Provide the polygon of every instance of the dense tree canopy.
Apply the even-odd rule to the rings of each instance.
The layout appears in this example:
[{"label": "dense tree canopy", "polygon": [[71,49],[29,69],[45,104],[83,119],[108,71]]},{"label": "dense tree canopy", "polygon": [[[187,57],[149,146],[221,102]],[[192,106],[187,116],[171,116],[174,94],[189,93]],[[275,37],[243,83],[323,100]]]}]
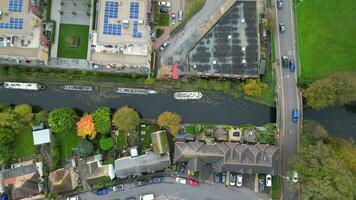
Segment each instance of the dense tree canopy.
[{"label": "dense tree canopy", "polygon": [[260,97],[267,91],[268,87],[269,86],[265,83],[263,83],[258,80],[254,79],[251,79],[247,81],[248,82],[244,84],[243,89],[245,94],[252,97]]},{"label": "dense tree canopy", "polygon": [[31,123],[33,118],[32,107],[26,104],[21,104],[23,105],[18,105],[14,107],[14,113],[16,113],[20,120],[21,121],[25,123]]},{"label": "dense tree canopy", "polygon": [[95,123],[95,128],[99,133],[104,134],[108,133],[111,129],[111,119],[110,117],[111,113],[110,108],[104,107],[100,107],[102,108],[98,108],[92,115],[93,118]]},{"label": "dense tree canopy", "polygon": [[83,157],[86,157],[92,154],[94,150],[94,148],[93,144],[89,141],[85,139],[82,139],[79,143],[79,144],[77,148],[79,155]]},{"label": "dense tree canopy", "polygon": [[79,118],[77,114],[74,110],[70,108],[63,107],[61,108],[57,108],[50,112],[49,114],[48,121],[49,125],[53,132],[59,133],[64,132],[74,132],[75,130],[75,126],[78,119]]},{"label": "dense tree canopy", "polygon": [[14,140],[14,131],[9,128],[5,127],[0,127],[0,165],[3,163],[7,163],[11,157],[12,155],[12,144]]},{"label": "dense tree canopy", "polygon": [[177,114],[172,112],[166,111],[159,115],[158,119],[157,120],[157,124],[162,127],[166,129],[172,135],[176,135],[178,132],[180,128],[181,122],[181,117]]},{"label": "dense tree canopy", "polygon": [[96,136],[96,132],[94,123],[93,119],[91,115],[85,115],[78,121],[76,125],[77,129],[77,132],[78,136],[79,136],[85,139],[85,138],[94,139]]},{"label": "dense tree canopy", "polygon": [[293,163],[293,169],[299,173],[299,179],[301,186],[302,199],[335,199],[352,200],[356,198],[356,156],[355,158],[356,149],[355,145],[329,136],[325,130],[317,124],[313,122],[306,122],[303,126],[303,131],[300,142],[300,150],[298,158]]},{"label": "dense tree canopy", "polygon": [[112,138],[111,137],[107,138],[103,138],[105,137],[101,138],[99,144],[100,142],[100,145],[101,149],[105,151],[110,150],[113,146],[114,143]]},{"label": "dense tree canopy", "polygon": [[125,106],[116,111],[113,117],[113,121],[114,125],[118,127],[119,130],[124,130],[122,131],[128,132],[135,129],[139,124],[140,122],[140,117],[138,113],[133,109],[128,107],[129,106]]}]

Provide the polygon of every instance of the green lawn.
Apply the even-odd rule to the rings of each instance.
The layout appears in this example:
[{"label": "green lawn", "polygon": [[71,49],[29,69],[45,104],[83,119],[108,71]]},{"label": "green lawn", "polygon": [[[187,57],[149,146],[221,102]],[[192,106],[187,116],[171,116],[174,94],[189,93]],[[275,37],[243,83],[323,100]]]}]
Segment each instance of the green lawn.
[{"label": "green lawn", "polygon": [[278,176],[273,176],[272,181],[272,198],[273,200],[277,200],[280,199],[281,192],[280,189],[281,191],[280,184],[280,177]]},{"label": "green lawn", "polygon": [[165,13],[159,13],[157,16],[157,25],[160,26],[169,26],[170,16],[169,14]]},{"label": "green lawn", "polygon": [[355,1],[326,0],[305,0],[300,3],[300,0],[297,0],[297,23],[299,50],[302,68],[302,76],[304,79],[313,80],[322,78],[328,74],[332,74],[336,72],[352,71],[356,71],[356,28],[355,24],[356,14],[356,5]]},{"label": "green lawn", "polygon": [[206,0],[185,0],[184,5],[185,5],[184,10],[184,19],[189,19],[196,13],[201,9]]},{"label": "green lawn", "polygon": [[123,131],[120,131],[117,138],[117,146],[120,151],[121,152],[127,148],[127,143],[125,135]]},{"label": "green lawn", "polygon": [[61,148],[61,159],[64,160],[71,158],[72,152],[73,149],[77,147],[80,139],[76,134],[77,133],[67,133],[59,134],[53,133],[56,134],[56,135]]},{"label": "green lawn", "polygon": [[151,147],[152,140],[151,139],[151,133],[157,131],[161,129],[156,125],[154,124],[146,124],[146,127],[142,128],[140,128],[140,135],[143,130],[146,133],[143,135],[141,135],[141,149],[143,150],[150,149]]},{"label": "green lawn", "polygon": [[19,158],[36,154],[35,147],[35,146],[33,142],[32,128],[30,127],[26,127],[28,128],[25,128],[17,134],[15,136],[13,147],[13,152],[15,157],[18,158]]},{"label": "green lawn", "polygon": [[[85,25],[62,24],[60,24],[60,25],[59,36],[58,47],[58,51],[57,56],[61,58],[69,58],[86,59],[87,57],[88,44],[89,32],[89,26]],[[79,46],[77,47],[69,47],[68,44],[68,38],[72,38],[70,37],[79,37]]]}]

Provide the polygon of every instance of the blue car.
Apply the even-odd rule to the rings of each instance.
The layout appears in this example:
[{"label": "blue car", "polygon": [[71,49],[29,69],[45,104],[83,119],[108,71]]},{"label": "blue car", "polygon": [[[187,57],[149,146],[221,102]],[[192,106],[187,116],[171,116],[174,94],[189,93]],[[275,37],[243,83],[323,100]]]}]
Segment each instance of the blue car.
[{"label": "blue car", "polygon": [[293,72],[295,71],[295,65],[294,60],[290,60],[290,65],[289,63],[290,69],[290,71]]},{"label": "blue car", "polygon": [[100,195],[99,196],[108,194],[109,192],[109,188],[105,188],[107,187],[99,189],[96,191],[96,195]]},{"label": "blue car", "polygon": [[292,121],[295,123],[297,123],[299,118],[299,113],[298,109],[294,109],[292,112]]}]

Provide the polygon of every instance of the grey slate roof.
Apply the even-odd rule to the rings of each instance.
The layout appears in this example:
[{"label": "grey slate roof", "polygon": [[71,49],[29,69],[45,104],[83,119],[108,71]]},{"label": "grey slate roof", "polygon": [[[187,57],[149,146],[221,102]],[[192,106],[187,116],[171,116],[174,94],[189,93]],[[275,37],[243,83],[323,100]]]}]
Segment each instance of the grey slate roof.
[{"label": "grey slate roof", "polygon": [[199,142],[191,142],[187,143],[181,142],[176,142],[175,145],[174,160],[178,162],[188,162],[188,169],[192,171],[200,171],[205,164],[210,164],[214,163],[216,173],[217,172],[228,171],[240,173],[262,173],[275,174],[277,165],[277,147],[261,144],[251,145],[227,142],[212,144],[206,144]]},{"label": "grey slate roof", "polygon": [[131,175],[135,176],[139,176],[143,173],[151,173],[162,170],[170,166],[170,159],[169,155],[158,155],[151,152],[148,152],[144,155],[143,155],[135,157],[125,157],[115,160],[115,172],[117,177],[120,178],[125,178]]}]

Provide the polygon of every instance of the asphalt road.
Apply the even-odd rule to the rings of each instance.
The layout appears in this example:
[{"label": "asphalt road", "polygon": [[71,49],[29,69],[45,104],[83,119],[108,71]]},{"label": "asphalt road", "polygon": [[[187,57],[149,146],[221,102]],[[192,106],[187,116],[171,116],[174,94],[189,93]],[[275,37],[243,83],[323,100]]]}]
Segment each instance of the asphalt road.
[{"label": "asphalt road", "polygon": [[237,200],[235,199],[244,200],[269,199],[269,195],[262,193],[256,193],[246,188],[228,187],[222,184],[201,184],[197,187],[193,187],[189,185],[184,185],[176,183],[172,178],[165,177],[164,182],[159,184],[151,184],[138,188],[133,185],[134,184],[126,185],[124,191],[119,192],[115,192],[111,191],[107,195],[101,196],[97,196],[91,191],[80,194],[80,199],[85,200],[116,200],[120,199],[122,200],[127,197],[135,196],[138,200],[139,195],[151,194],[169,197],[169,199],[196,200]]},{"label": "asphalt road", "polygon": [[[297,80],[298,65],[296,72],[292,72],[287,68],[282,68],[281,57],[286,55],[290,59],[294,59],[295,63],[298,64],[296,53],[294,16],[293,11],[293,4],[292,0],[284,0],[284,7],[278,10],[275,4],[276,20],[276,29],[279,33],[277,35],[277,54],[278,58],[277,75],[277,85],[279,97],[278,102],[280,117],[280,136],[281,164],[280,175],[285,178],[290,168],[290,159],[297,153],[298,145],[299,123],[292,123],[292,109],[299,109],[301,112],[298,93]],[[288,180],[284,178],[282,186],[282,197],[289,200],[298,199],[298,192],[288,187]],[[285,23],[286,31],[282,33],[279,32],[279,23]]]}]

